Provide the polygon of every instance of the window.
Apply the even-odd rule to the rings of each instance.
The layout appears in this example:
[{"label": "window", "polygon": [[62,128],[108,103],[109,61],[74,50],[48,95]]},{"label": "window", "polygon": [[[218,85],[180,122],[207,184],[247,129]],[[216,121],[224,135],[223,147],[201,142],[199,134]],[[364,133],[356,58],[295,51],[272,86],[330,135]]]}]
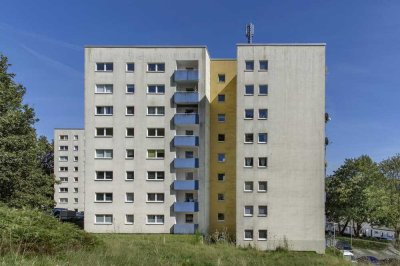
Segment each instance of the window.
[{"label": "window", "polygon": [[244,209],[244,216],[253,216],[253,212],[254,210],[253,206],[245,206]]},{"label": "window", "polygon": [[254,85],[245,85],[245,95],[254,95]]},{"label": "window", "polygon": [[111,84],[96,84],[95,93],[104,94],[112,94],[113,92],[113,85]]},{"label": "window", "polygon": [[74,156],[74,162],[77,162],[78,160],[78,156]]},{"label": "window", "polygon": [[68,140],[68,135],[60,135],[59,138],[59,140],[65,141]]},{"label": "window", "polygon": [[[74,203],[78,203],[78,198],[74,198]],[[75,209],[76,212],[79,210]]]},{"label": "window", "polygon": [[68,177],[60,177],[60,182],[68,182]]},{"label": "window", "polygon": [[193,180],[194,178],[194,173],[192,172],[186,172],[185,175],[185,180]]},{"label": "window", "polygon": [[126,128],[126,137],[134,137],[134,128]]},{"label": "window", "polygon": [[76,186],[74,189],[74,193],[78,193],[78,188]]},{"label": "window", "polygon": [[133,63],[127,63],[126,66],[126,72],[134,72],[135,66],[135,64]]},{"label": "window", "polygon": [[147,71],[150,72],[164,72],[165,70],[165,63],[148,63],[148,66]]},{"label": "window", "polygon": [[128,192],[130,193],[126,193],[126,195],[125,202],[129,203],[133,203],[134,201],[134,193]]},{"label": "window", "polygon": [[96,63],[96,71],[109,71],[109,72],[113,71],[113,63]]},{"label": "window", "polygon": [[127,149],[126,152],[126,159],[134,159],[134,150],[132,149]]},{"label": "window", "polygon": [[225,81],[225,74],[218,74],[218,82],[220,83],[224,83]]},{"label": "window", "polygon": [[258,240],[267,240],[267,230],[260,230],[258,231],[259,233]]},{"label": "window", "polygon": [[225,161],[226,157],[225,159],[225,154],[223,153],[219,153],[218,156],[218,162],[225,162]]},{"label": "window", "polygon": [[96,136],[99,137],[112,137],[113,135],[113,128],[96,128]]},{"label": "window", "polygon": [[113,113],[113,107],[111,106],[96,106],[96,115],[112,115]]},{"label": "window", "polygon": [[95,202],[112,202],[113,200],[113,194],[111,193],[95,193]]},{"label": "window", "polygon": [[224,201],[224,194],[220,193],[218,193],[217,197],[218,201]]},{"label": "window", "polygon": [[60,204],[67,204],[68,202],[68,198],[60,198],[59,201]]},{"label": "window", "polygon": [[252,109],[245,109],[245,119],[253,119],[254,115],[254,110]]},{"label": "window", "polygon": [[96,180],[109,180],[107,181],[113,180],[113,172],[111,171],[96,171],[95,181]]},{"label": "window", "polygon": [[192,130],[185,130],[185,135],[188,136],[193,136],[194,135],[194,131]]},{"label": "window", "polygon": [[109,214],[96,214],[95,217],[95,223],[98,224],[112,224],[113,220],[113,215]]},{"label": "window", "polygon": [[59,159],[60,162],[67,162],[68,160],[68,156],[60,156]]},{"label": "window", "polygon": [[164,151],[165,150],[147,150],[147,158],[150,159],[164,159],[165,154]]},{"label": "window", "polygon": [[134,106],[127,106],[126,109],[126,115],[134,115]]},{"label": "window", "polygon": [[59,150],[62,151],[68,151],[68,146],[59,146]]},{"label": "window", "polygon": [[218,94],[218,102],[225,102],[225,94]]},{"label": "window", "polygon": [[78,182],[79,178],[78,180],[78,177],[74,177],[74,182]]},{"label": "window", "polygon": [[134,171],[127,171],[126,174],[126,180],[130,181],[133,180],[134,180]]},{"label": "window", "polygon": [[268,93],[268,85],[259,85],[259,95],[267,95]]},{"label": "window", "polygon": [[245,133],[245,138],[244,142],[247,143],[253,143],[254,139],[254,134],[252,133]]},{"label": "window", "polygon": [[111,149],[96,149],[96,151],[95,158],[108,159],[112,159],[113,157],[113,150]]},{"label": "window", "polygon": [[225,220],[225,218],[224,213],[218,213],[217,216],[217,220],[221,222]]},{"label": "window", "polygon": [[78,140],[79,138],[79,136],[78,135],[74,135],[74,140]]},{"label": "window", "polygon": [[164,202],[164,193],[147,193],[147,202]]},{"label": "window", "polygon": [[127,214],[125,220],[125,224],[130,224],[128,225],[134,224],[134,215],[130,214]]},{"label": "window", "polygon": [[268,213],[268,209],[267,206],[258,206],[258,216],[262,217],[266,217]]},{"label": "window", "polygon": [[74,172],[78,172],[78,167],[74,167]]},{"label": "window", "polygon": [[260,181],[258,184],[258,192],[267,192],[267,181]]},{"label": "window", "polygon": [[260,59],[259,64],[260,71],[264,71],[268,70],[268,61],[266,60],[261,60]]},{"label": "window", "polygon": [[248,60],[250,61],[245,61],[245,70],[248,71],[253,71],[254,69],[254,61],[252,60]]},{"label": "window", "polygon": [[225,134],[218,134],[218,141],[220,142],[224,142],[225,140]]},{"label": "window", "polygon": [[253,230],[245,230],[244,233],[244,240],[252,240],[253,238]]},{"label": "window", "polygon": [[135,85],[133,84],[127,84],[126,87],[126,93],[133,94],[135,91]]},{"label": "window", "polygon": [[218,120],[218,122],[225,122],[225,114],[218,114],[217,118]]},{"label": "window", "polygon": [[62,172],[67,172],[68,171],[68,167],[59,167],[59,171]]},{"label": "window", "polygon": [[192,151],[185,151],[185,158],[194,158],[194,152]]},{"label": "window", "polygon": [[150,137],[164,137],[165,135],[165,129],[163,128],[148,128],[147,131],[147,136]]},{"label": "window", "polygon": [[192,214],[185,214],[185,223],[193,223],[194,221],[194,215]]},{"label": "window", "polygon": [[268,109],[259,109],[259,117],[257,118],[262,119],[267,119],[268,117]]},{"label": "window", "polygon": [[247,167],[253,167],[253,158],[251,157],[245,157],[245,159],[244,166]]},{"label": "window", "polygon": [[77,151],[79,150],[79,147],[78,146],[74,146],[74,149],[72,150]]},{"label": "window", "polygon": [[217,176],[218,181],[224,181],[225,177],[225,173],[218,173]]},{"label": "window", "polygon": [[164,215],[147,215],[147,224],[164,224]]},{"label": "window", "polygon": [[64,187],[60,187],[59,190],[60,193],[68,193],[68,188]]},{"label": "window", "polygon": [[148,171],[147,174],[147,180],[163,180],[165,179],[165,175],[164,171]]},{"label": "window", "polygon": [[162,116],[165,114],[165,108],[162,106],[149,106],[147,109],[147,115]]},{"label": "window", "polygon": [[258,143],[267,143],[268,137],[267,133],[259,133],[258,136]]},{"label": "window", "polygon": [[251,181],[245,181],[244,184],[244,191],[248,192],[252,192],[253,190],[253,182]]},{"label": "window", "polygon": [[147,89],[147,93],[150,94],[164,94],[165,92],[165,85],[148,85]]},{"label": "window", "polygon": [[259,157],[258,160],[258,167],[267,167],[267,157]]}]

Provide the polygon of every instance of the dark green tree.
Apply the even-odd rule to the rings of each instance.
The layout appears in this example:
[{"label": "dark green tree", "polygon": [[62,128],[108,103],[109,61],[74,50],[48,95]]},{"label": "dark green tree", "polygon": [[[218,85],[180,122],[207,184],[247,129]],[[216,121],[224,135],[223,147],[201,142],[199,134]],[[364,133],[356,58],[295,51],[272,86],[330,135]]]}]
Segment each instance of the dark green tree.
[{"label": "dark green tree", "polygon": [[0,54],[0,201],[14,207],[30,207],[46,209],[53,207],[53,192],[54,178],[52,172],[52,147],[44,137],[37,138],[34,125],[37,121],[34,110],[26,104],[23,103],[23,98],[25,94],[26,90],[21,84],[17,84],[14,80],[15,74],[8,72],[9,65],[6,57]]}]

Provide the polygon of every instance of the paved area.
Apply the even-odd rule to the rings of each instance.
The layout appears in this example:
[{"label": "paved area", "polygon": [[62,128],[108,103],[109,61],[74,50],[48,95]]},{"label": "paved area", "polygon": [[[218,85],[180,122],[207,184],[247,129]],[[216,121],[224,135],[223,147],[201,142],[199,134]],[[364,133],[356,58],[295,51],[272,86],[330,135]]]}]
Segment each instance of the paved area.
[{"label": "paved area", "polygon": [[363,256],[373,256],[380,260],[382,259],[389,258],[395,258],[400,259],[400,252],[397,250],[391,245],[386,249],[382,250],[376,250],[364,249],[354,248],[353,250],[353,254],[354,254],[356,258]]}]

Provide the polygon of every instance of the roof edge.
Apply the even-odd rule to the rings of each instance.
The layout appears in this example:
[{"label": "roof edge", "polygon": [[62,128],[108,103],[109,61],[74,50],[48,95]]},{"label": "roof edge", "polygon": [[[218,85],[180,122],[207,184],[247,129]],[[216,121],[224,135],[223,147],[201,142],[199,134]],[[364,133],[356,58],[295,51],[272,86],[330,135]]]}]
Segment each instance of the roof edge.
[{"label": "roof edge", "polygon": [[85,45],[84,48],[204,48],[208,50],[206,45]]},{"label": "roof edge", "polygon": [[252,44],[246,43],[237,43],[236,46],[326,46],[326,43],[250,43]]}]

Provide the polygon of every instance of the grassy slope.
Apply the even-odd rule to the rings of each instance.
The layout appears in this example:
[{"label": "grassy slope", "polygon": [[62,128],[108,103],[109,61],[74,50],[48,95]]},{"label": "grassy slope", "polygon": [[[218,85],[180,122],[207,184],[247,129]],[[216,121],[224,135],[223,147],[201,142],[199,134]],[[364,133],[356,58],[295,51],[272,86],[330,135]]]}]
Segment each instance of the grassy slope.
[{"label": "grassy slope", "polygon": [[347,265],[340,257],[329,254],[323,255],[307,252],[263,252],[252,249],[239,249],[227,244],[209,245],[195,244],[195,236],[159,235],[122,235],[110,234],[108,235],[101,235],[98,237],[104,241],[104,245],[97,247],[90,251],[67,252],[53,257],[47,256],[26,257],[14,254],[10,254],[0,258],[0,264],[5,265],[113,265],[231,265],[336,265]]},{"label": "grassy slope", "polygon": [[[357,248],[375,250],[383,250],[388,248],[389,243],[384,241],[378,241],[368,240],[353,238],[352,241],[353,248]],[[349,243],[351,242],[349,237],[343,237],[341,236],[336,238],[347,241]]]}]

